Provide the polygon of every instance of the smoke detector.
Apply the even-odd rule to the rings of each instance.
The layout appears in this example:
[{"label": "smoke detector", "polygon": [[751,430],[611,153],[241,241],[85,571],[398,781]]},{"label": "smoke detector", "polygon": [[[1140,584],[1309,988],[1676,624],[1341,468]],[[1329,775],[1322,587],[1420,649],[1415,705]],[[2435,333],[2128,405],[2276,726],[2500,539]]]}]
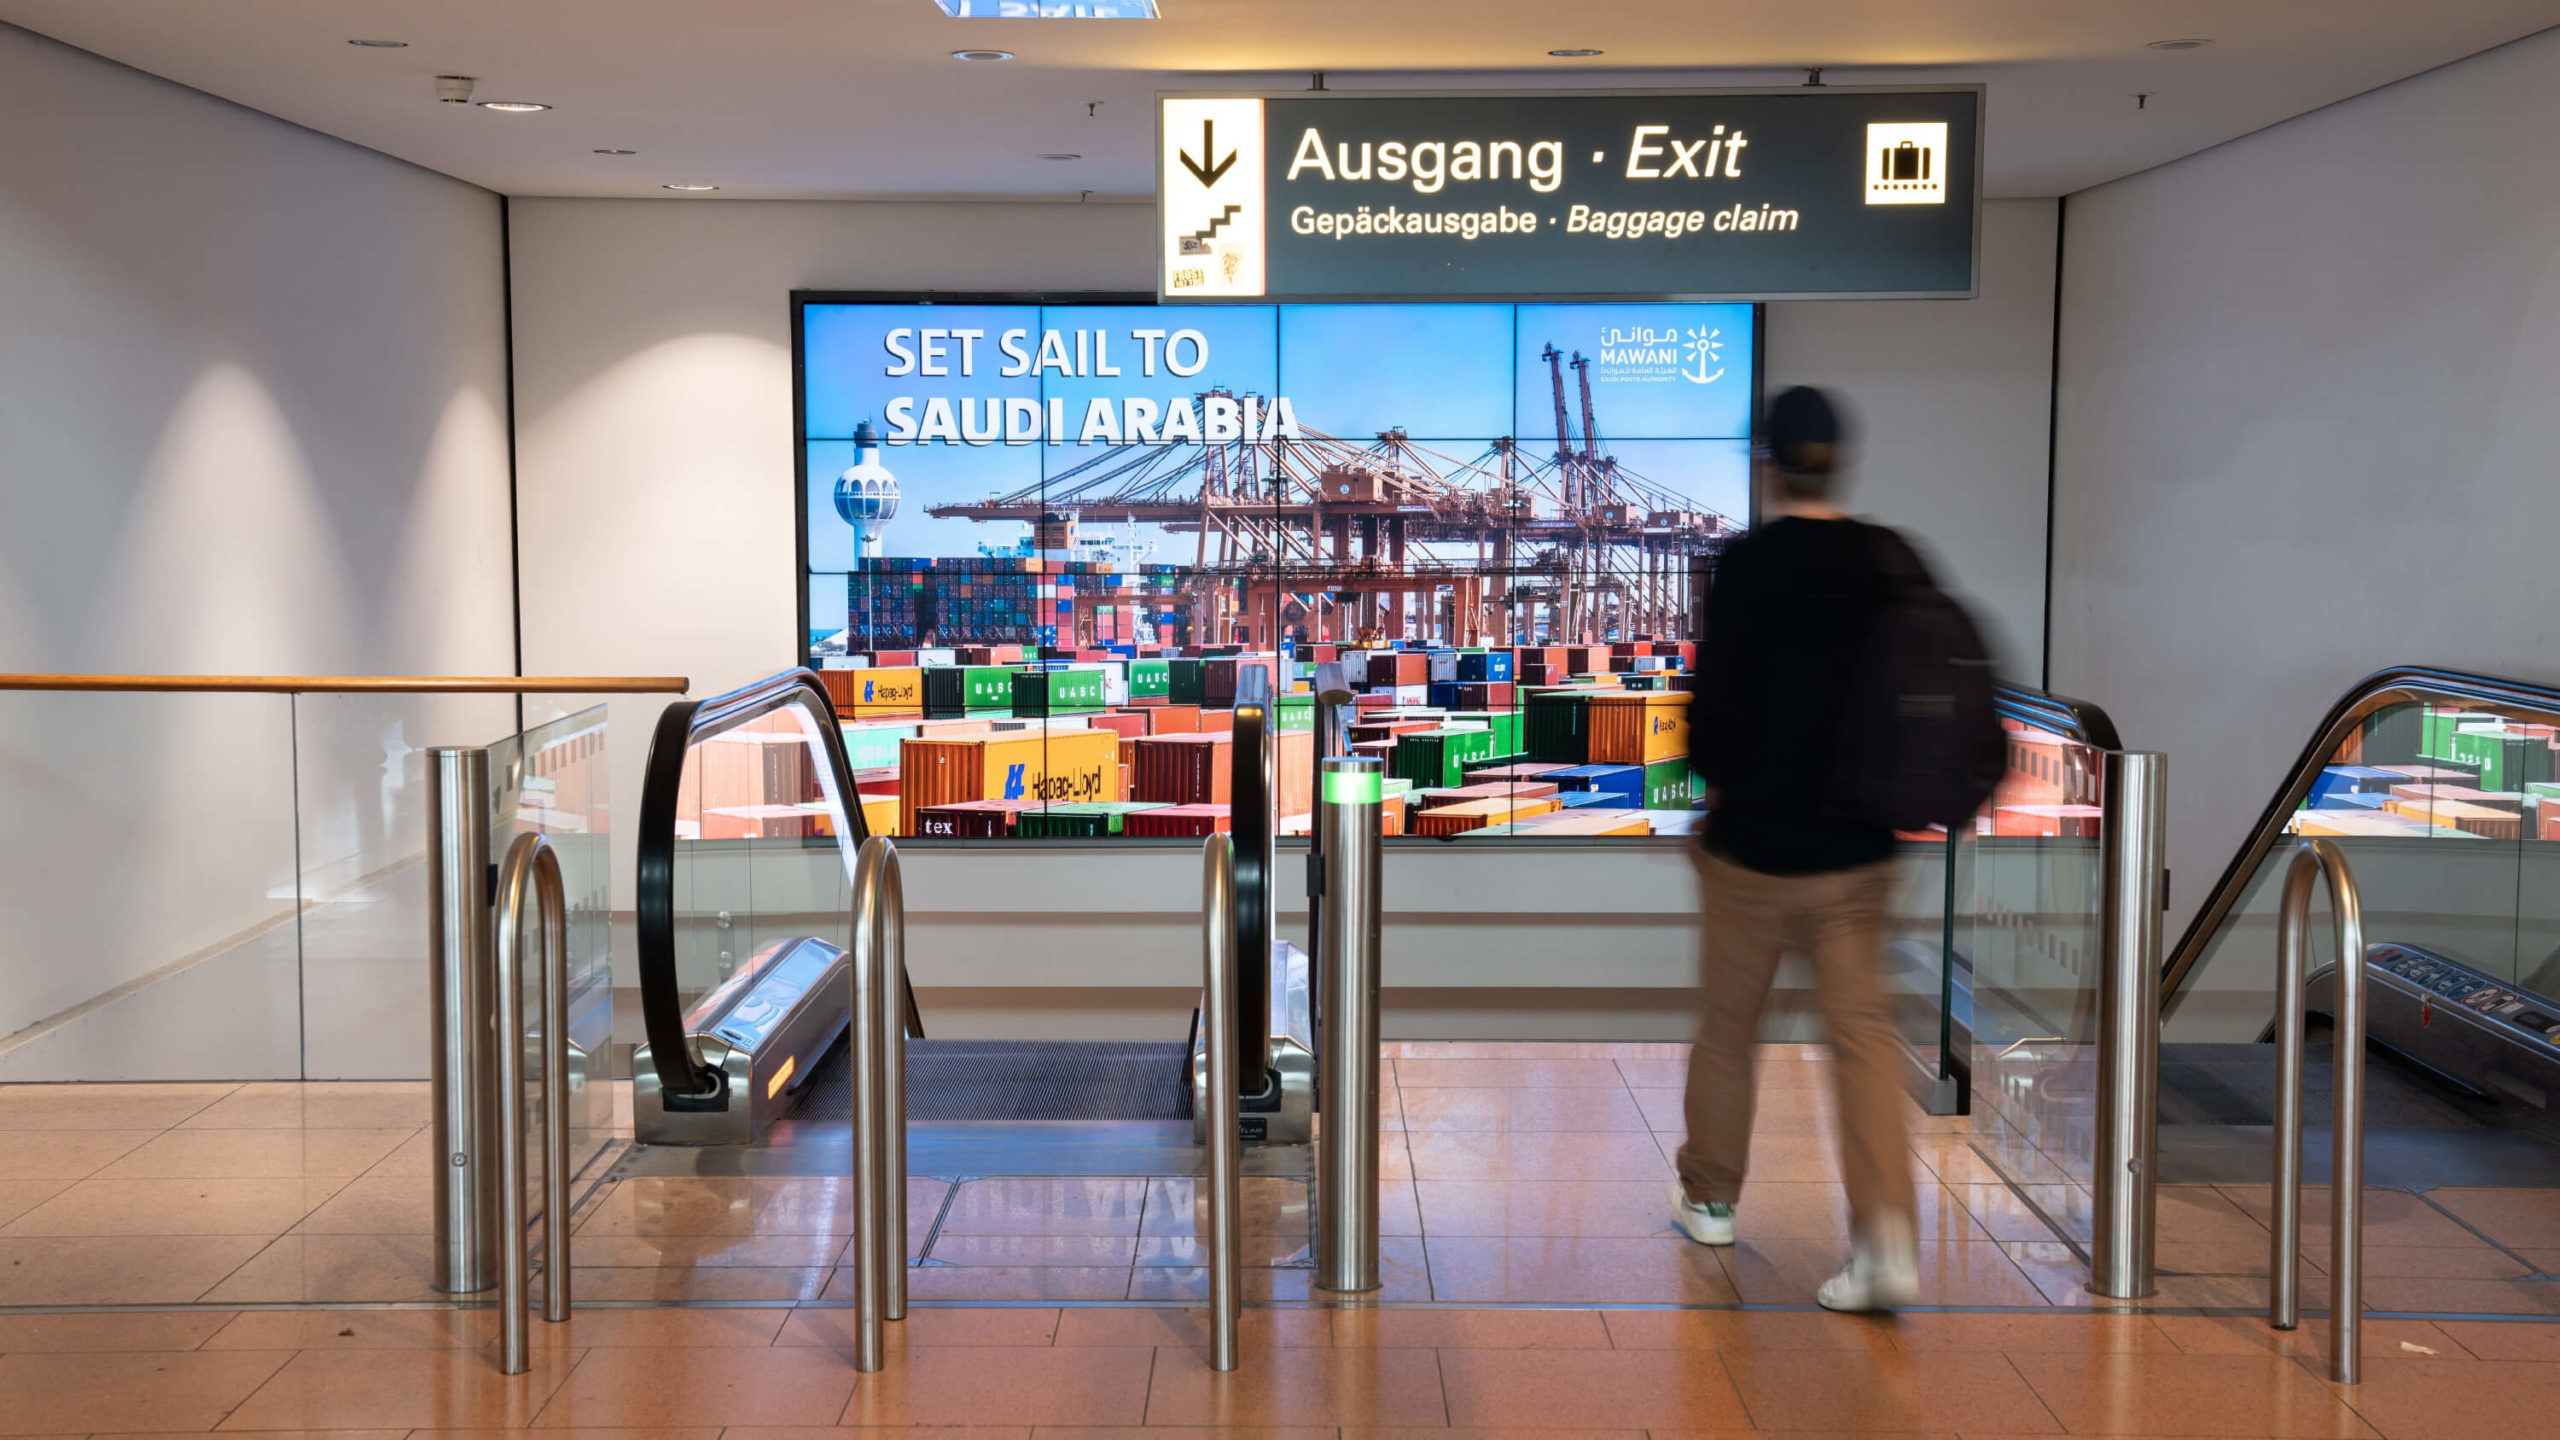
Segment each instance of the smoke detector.
[{"label": "smoke detector", "polygon": [[436,96],[440,103],[466,105],[471,102],[476,86],[476,77],[449,75],[435,76]]}]

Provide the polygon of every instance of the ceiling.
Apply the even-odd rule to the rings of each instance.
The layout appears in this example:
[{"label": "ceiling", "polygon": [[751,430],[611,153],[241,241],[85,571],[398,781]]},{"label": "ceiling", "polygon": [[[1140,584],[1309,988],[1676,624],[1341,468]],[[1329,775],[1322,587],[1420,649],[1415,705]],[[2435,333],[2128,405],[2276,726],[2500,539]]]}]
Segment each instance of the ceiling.
[{"label": "ceiling", "polygon": [[[1152,93],[1160,89],[1302,89],[1319,70],[1334,89],[1797,84],[1812,64],[1833,84],[1978,81],[1988,85],[1987,186],[1993,196],[2060,195],[2136,171],[2559,23],[2560,0],[2080,0],[1616,0],[1162,0],[1163,21],[953,21],[921,0],[0,0],[0,20],[506,194],[680,198],[901,196],[1138,199],[1153,192]],[[436,74],[477,76],[479,98],[545,101],[549,113],[513,115],[435,102]],[[1009,63],[960,63],[953,49],[1010,49]],[[673,197],[660,187],[681,181],[719,185],[716,197]],[[2146,48],[2153,41],[2200,37],[2216,43],[2180,53]],[[406,40],[406,49],[356,49],[355,38]],[[1566,47],[1603,49],[1598,59],[1550,59]]]}]

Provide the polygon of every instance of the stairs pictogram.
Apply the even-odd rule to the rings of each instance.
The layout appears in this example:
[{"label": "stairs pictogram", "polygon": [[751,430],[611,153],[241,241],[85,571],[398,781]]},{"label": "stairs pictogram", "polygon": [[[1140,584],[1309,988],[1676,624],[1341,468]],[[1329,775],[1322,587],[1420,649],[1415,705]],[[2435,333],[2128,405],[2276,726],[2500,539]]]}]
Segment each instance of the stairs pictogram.
[{"label": "stairs pictogram", "polygon": [[1191,233],[1184,239],[1204,244],[1244,209],[1243,204],[1231,203],[1224,207],[1223,212],[1214,218],[1206,228]]}]

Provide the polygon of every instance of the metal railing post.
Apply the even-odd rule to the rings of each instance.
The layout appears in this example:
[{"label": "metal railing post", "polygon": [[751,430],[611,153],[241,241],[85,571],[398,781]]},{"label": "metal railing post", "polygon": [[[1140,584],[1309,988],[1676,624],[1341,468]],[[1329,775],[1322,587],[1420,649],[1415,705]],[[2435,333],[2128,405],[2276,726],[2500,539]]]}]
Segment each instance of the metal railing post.
[{"label": "metal railing post", "polygon": [[877,1372],[885,1362],[885,1322],[903,1319],[906,1310],[905,1149],[904,1097],[903,904],[900,869],[894,845],[884,836],[864,840],[857,857],[852,904],[852,1046],[857,1337],[855,1361],[858,1372]]},{"label": "metal railing post", "polygon": [[438,1162],[432,1195],[435,1289],[465,1294],[485,1290],[495,1279],[497,1100],[493,961],[490,944],[490,809],[487,750],[476,748],[430,749],[427,764],[430,993],[431,1136]]},{"label": "metal railing post", "polygon": [[1209,1263],[1211,1367],[1221,1372],[1237,1369],[1241,1297],[1239,1052],[1234,860],[1230,836],[1213,833],[1204,844],[1203,909],[1204,996],[1202,1022],[1205,1032],[1207,1118],[1205,1235]]},{"label": "metal railing post", "polygon": [[2100,844],[2101,893],[2097,1105],[2090,1290],[2111,1298],[2141,1298],[2154,1294],[2163,877],[2165,834],[2165,756],[2154,752],[2104,752]]},{"label": "metal railing post", "polygon": [[2302,1163],[2304,1027],[2310,897],[2315,880],[2326,874],[2338,947],[2333,1072],[2329,1378],[2340,1384],[2360,1384],[2364,1046],[2366,1003],[2366,966],[2359,890],[2343,852],[2328,840],[2314,839],[2303,842],[2287,868],[2278,926],[2277,1062],[2270,1270],[2270,1324],[2286,1331],[2298,1326]]},{"label": "metal railing post", "polygon": [[510,846],[498,880],[496,934],[498,1145],[498,1225],[502,1243],[499,1271],[502,1373],[524,1374],[529,1365],[530,1285],[526,1211],[524,954],[529,909],[536,929],[542,988],[545,1274],[544,1319],[555,1323],[568,1320],[571,1306],[569,1148],[566,1121],[566,904],[558,857],[543,836],[527,833]]},{"label": "metal railing post", "polygon": [[1317,1054],[1318,1088],[1325,1104],[1316,1157],[1315,1220],[1316,1285],[1324,1290],[1356,1292],[1379,1288],[1379,1130],[1382,761],[1366,757],[1326,759],[1319,764],[1324,896],[1317,950],[1322,957]]}]

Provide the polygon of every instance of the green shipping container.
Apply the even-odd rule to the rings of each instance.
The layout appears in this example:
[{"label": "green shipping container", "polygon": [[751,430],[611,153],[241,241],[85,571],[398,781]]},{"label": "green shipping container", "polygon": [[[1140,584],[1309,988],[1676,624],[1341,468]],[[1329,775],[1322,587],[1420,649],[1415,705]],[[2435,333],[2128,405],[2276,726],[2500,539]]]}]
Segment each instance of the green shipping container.
[{"label": "green shipping container", "polygon": [[1681,757],[1656,762],[1645,767],[1643,809],[1688,810],[1703,793],[1687,757]]},{"label": "green shipping container", "polygon": [[1277,698],[1277,733],[1312,730],[1314,725],[1314,697],[1310,695],[1284,695]]},{"label": "green shipping container", "polygon": [[1128,813],[1165,807],[1155,802],[1073,802],[1022,813],[1016,818],[1014,833],[1019,838],[1102,838],[1123,833],[1125,818]]},{"label": "green shipping container", "polygon": [[841,726],[847,751],[850,768],[856,771],[894,769],[900,766],[901,742],[916,735],[916,726],[854,723]]},{"label": "green shipping container", "polygon": [[1129,692],[1132,698],[1163,697],[1170,698],[1169,662],[1163,659],[1133,659],[1128,664]]},{"label": "green shipping container", "polygon": [[1046,671],[1021,670],[1012,677],[1014,714],[1031,717],[1099,710],[1104,707],[1105,677],[1101,670],[1064,670]]},{"label": "green shipping container", "polygon": [[1168,699],[1173,704],[1205,704],[1205,665],[1199,657],[1188,658],[1172,658],[1168,660]]},{"label": "green shipping container", "polygon": [[1444,725],[1453,726],[1483,725],[1492,733],[1491,761],[1504,761],[1518,758],[1522,753],[1522,714],[1516,710],[1492,711],[1450,711],[1444,718]]},{"label": "green shipping container", "polygon": [[1007,666],[933,667],[925,670],[924,703],[927,716],[947,717],[1010,709],[1013,703],[1013,678],[1021,667]]},{"label": "green shipping container", "polygon": [[1529,760],[1579,766],[1588,763],[1589,726],[1587,697],[1546,688],[1528,693],[1523,704],[1523,742]]},{"label": "green shipping container", "polygon": [[2531,784],[2553,780],[2553,752],[2548,741],[2507,736],[2501,732],[2457,732],[2450,737],[2449,763],[2481,770],[2480,788],[2493,793],[2522,791]]},{"label": "green shipping container", "polygon": [[1393,774],[1423,788],[1453,788],[1463,784],[1467,765],[1490,760],[1493,735],[1488,729],[1439,729],[1400,735],[1394,753]]}]

